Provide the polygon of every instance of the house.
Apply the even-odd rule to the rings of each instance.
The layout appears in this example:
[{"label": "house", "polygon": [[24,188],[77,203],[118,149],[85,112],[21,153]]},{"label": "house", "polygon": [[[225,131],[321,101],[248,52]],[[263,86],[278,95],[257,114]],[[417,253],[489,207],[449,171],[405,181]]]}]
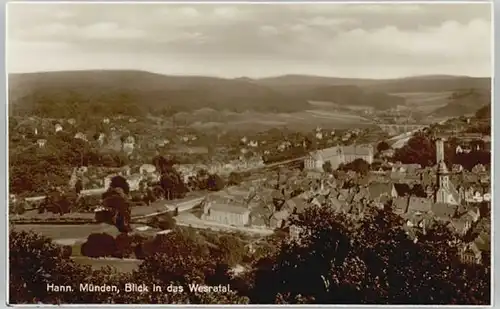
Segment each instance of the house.
[{"label": "house", "polygon": [[228,225],[237,226],[245,226],[249,224],[250,220],[250,210],[245,207],[233,205],[224,204],[212,202],[207,202],[204,206],[203,210],[202,219],[204,220],[213,221],[224,224]]},{"label": "house", "polygon": [[401,215],[406,214],[408,210],[409,202],[410,197],[398,197],[394,199],[393,200],[392,208],[394,213],[397,214]]},{"label": "house", "polygon": [[384,196],[389,197],[393,197],[394,195],[394,188],[392,184],[390,183],[385,183],[375,182],[368,185],[368,193],[371,200],[378,201]]},{"label": "house", "polygon": [[251,213],[250,219],[251,225],[254,228],[266,229],[268,226],[268,221],[266,217],[259,213]]},{"label": "house", "polygon": [[110,119],[108,118],[103,118],[102,123],[107,124],[111,123],[110,122]]},{"label": "house", "polygon": [[76,124],[76,120],[73,118],[68,119],[67,121],[69,124],[74,126]]},{"label": "house", "polygon": [[395,152],[396,151],[392,148],[388,148],[390,149],[383,150],[380,154],[381,157],[384,158],[390,158],[394,156]]},{"label": "house", "polygon": [[391,193],[392,197],[399,197],[410,196],[412,192],[412,190],[410,186],[406,183],[395,183],[394,182],[392,191]]},{"label": "house", "polygon": [[458,206],[456,205],[449,204],[443,203],[433,203],[431,207],[431,211],[435,218],[439,220],[445,221],[449,221],[450,220],[457,215]]},{"label": "house", "polygon": [[292,241],[298,241],[300,238],[300,234],[301,234],[303,230],[302,228],[295,225],[291,225],[289,228],[289,236]]},{"label": "house", "polygon": [[287,209],[283,209],[281,210],[273,213],[271,217],[270,218],[270,227],[274,229],[278,229],[284,227],[290,215],[290,213]]},{"label": "house", "polygon": [[304,160],[304,165],[305,169],[323,171],[323,166],[328,161],[331,165],[332,169],[336,170],[340,164],[346,164],[357,159],[362,159],[371,164],[373,163],[373,158],[374,150],[372,145],[352,145],[350,146],[337,146],[315,151],[308,154]]},{"label": "house", "polygon": [[156,167],[154,165],[150,164],[144,164],[140,166],[139,171],[140,174],[151,174],[155,172],[156,171]]},{"label": "house", "polygon": [[487,135],[486,135],[482,137],[482,140],[484,144],[484,149],[482,150],[487,151],[491,151],[491,136]]},{"label": "house", "polygon": [[85,141],[87,141],[87,138],[85,134],[81,132],[77,132],[79,133],[76,133],[74,137],[75,139],[79,139]]},{"label": "house", "polygon": [[462,217],[460,218],[455,218],[451,219],[448,225],[448,228],[453,232],[461,236],[463,236],[467,234],[470,230],[472,228],[472,224],[470,220],[469,221],[466,217]]},{"label": "house", "polygon": [[409,197],[408,206],[408,210],[407,208],[408,213],[426,213],[431,211],[432,209],[432,203],[431,199],[412,196]]},{"label": "house", "polygon": [[55,124],[54,128],[56,133],[62,131],[63,129],[62,125],[59,124]]},{"label": "house", "polygon": [[99,135],[97,137],[97,141],[100,146],[102,146],[104,144],[106,136],[104,133],[99,133]]},{"label": "house", "polygon": [[482,256],[481,252],[477,246],[474,242],[472,242],[463,246],[459,252],[459,256],[462,263],[469,264],[481,264],[482,262]]},{"label": "house", "polygon": [[45,147],[47,140],[45,139],[38,139],[37,142],[38,147],[42,148]]},{"label": "house", "polygon": [[289,209],[287,210],[291,213],[300,213],[304,211],[308,206],[308,204],[301,198],[297,196],[297,197],[292,198],[287,200],[284,205],[284,208]]}]

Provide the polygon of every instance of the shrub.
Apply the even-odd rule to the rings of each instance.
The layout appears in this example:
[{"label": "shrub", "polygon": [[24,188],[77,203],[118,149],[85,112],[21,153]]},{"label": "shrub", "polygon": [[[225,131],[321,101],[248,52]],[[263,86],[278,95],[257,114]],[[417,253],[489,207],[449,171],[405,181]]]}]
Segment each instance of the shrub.
[{"label": "shrub", "polygon": [[89,235],[86,242],[82,246],[81,250],[81,254],[88,257],[98,258],[99,257],[108,257],[112,256],[116,251],[116,244],[115,240],[111,235],[104,233],[94,233]]}]

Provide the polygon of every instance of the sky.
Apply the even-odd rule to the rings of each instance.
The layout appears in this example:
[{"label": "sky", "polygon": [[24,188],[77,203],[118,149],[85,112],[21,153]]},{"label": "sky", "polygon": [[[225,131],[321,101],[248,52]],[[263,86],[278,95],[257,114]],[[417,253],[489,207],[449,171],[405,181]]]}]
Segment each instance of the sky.
[{"label": "sky", "polygon": [[71,70],[116,69],[123,70],[142,70],[171,75],[199,75],[232,78],[245,76],[252,78],[293,74],[364,78],[390,78],[434,74],[480,76],[492,76],[491,5],[487,3],[419,4],[412,3],[402,4],[342,4],[338,3],[258,4],[230,3],[226,4],[110,3],[10,3],[8,4],[7,31],[7,68],[10,73]]}]

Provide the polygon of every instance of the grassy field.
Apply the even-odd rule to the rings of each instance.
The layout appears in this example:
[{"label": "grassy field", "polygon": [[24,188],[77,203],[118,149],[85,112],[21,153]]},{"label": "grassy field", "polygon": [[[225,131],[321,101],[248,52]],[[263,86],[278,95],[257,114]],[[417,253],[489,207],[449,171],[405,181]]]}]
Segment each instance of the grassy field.
[{"label": "grassy field", "polygon": [[104,267],[109,266],[116,268],[119,272],[132,272],[133,270],[137,270],[142,261],[141,260],[131,259],[104,258],[90,258],[82,256],[73,256],[72,258],[76,263],[84,265],[91,265],[93,269],[100,269]]},{"label": "grassy field", "polygon": [[107,233],[113,236],[117,236],[119,233],[115,227],[107,224],[101,223],[103,224],[93,224],[71,225],[50,225],[40,224],[12,225],[9,227],[13,230],[24,231],[33,231],[41,234],[44,236],[49,237],[55,240],[73,240],[86,239],[89,234],[94,233]]},{"label": "grassy field", "polygon": [[424,92],[396,93],[392,93],[392,95],[396,95],[402,97],[406,99],[406,107],[410,108],[423,113],[429,113],[439,108],[444,106],[449,103],[448,99],[453,92],[449,91],[442,92]]},{"label": "grassy field", "polygon": [[251,112],[237,113],[225,111],[208,111],[206,110],[202,113],[183,113],[183,122],[198,130],[209,129],[231,130],[260,131],[278,127],[285,127],[295,130],[311,130],[318,126],[331,128],[344,129],[371,125],[371,121],[358,115],[360,112],[336,109],[334,103],[322,102],[313,109],[292,113],[273,113]]}]

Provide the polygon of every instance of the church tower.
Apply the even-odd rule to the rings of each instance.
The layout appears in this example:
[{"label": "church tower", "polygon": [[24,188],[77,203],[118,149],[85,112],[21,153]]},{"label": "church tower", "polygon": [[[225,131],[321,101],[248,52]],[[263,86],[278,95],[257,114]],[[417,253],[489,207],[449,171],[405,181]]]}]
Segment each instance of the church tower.
[{"label": "church tower", "polygon": [[435,198],[436,198],[436,203],[449,203],[450,188],[449,177],[449,172],[446,165],[444,161],[444,143],[443,139],[439,138],[436,141],[436,151],[437,173],[437,187],[438,187]]}]

